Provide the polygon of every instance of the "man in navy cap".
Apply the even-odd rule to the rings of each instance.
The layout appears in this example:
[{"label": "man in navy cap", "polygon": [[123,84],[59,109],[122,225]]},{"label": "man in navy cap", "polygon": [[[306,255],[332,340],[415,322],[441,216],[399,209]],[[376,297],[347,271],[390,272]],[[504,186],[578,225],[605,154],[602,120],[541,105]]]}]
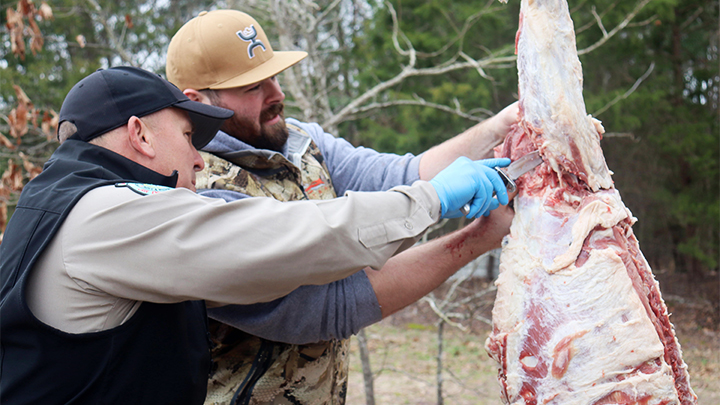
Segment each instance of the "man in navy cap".
[{"label": "man in navy cap", "polygon": [[425,229],[444,215],[455,215],[466,202],[476,211],[496,192],[500,203],[507,203],[506,190],[499,177],[486,183],[486,164],[461,160],[429,182],[421,182],[380,193],[356,193],[334,201],[284,204],[270,199],[250,199],[229,203],[195,194],[195,173],[205,166],[196,149],[207,144],[231,111],[195,103],[158,75],[135,68],[121,67],[94,72],[74,86],[62,104],[58,136],[65,140],[49,160],[42,173],[25,186],[0,248],[0,387],[3,404],[36,403],[201,404],[205,398],[207,379],[211,366],[206,327],[206,305],[247,304],[273,300],[304,284],[324,284],[350,275],[364,267],[381,268],[389,257],[413,244]]}]

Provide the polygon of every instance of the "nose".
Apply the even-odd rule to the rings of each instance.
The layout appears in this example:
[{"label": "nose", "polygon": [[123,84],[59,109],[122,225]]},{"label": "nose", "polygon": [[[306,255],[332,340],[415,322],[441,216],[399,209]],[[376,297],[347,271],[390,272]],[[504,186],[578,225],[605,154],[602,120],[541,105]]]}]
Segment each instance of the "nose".
[{"label": "nose", "polygon": [[198,172],[204,169],[205,163],[201,156],[197,150],[193,148],[194,152],[193,161],[193,167],[195,172]]},{"label": "nose", "polygon": [[266,93],[266,98],[265,102],[269,105],[280,103],[284,101],[285,96],[278,81],[276,77],[271,77],[273,78],[266,79],[264,85]]}]

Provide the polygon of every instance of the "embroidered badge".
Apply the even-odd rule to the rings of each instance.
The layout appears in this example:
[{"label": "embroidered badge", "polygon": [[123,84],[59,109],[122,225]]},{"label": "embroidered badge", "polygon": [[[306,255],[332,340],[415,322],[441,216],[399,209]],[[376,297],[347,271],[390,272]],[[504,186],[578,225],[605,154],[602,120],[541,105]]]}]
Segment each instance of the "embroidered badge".
[{"label": "embroidered badge", "polygon": [[165,191],[172,190],[172,188],[163,186],[144,183],[116,183],[115,186],[118,187],[126,187],[135,192],[141,195],[147,195],[156,194]]},{"label": "embroidered badge", "polygon": [[236,32],[237,36],[242,40],[246,42],[250,42],[247,49],[249,58],[251,59],[255,56],[254,49],[259,46],[265,51],[266,49],[265,45],[261,41],[256,39],[257,35],[257,32],[253,25],[249,26],[251,27],[247,27],[243,30]]}]

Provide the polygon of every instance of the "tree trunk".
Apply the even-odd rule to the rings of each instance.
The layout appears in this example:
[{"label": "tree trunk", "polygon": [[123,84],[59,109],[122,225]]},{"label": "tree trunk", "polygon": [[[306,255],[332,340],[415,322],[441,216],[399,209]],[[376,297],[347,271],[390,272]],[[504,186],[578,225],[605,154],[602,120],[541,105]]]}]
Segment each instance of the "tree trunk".
[{"label": "tree trunk", "polygon": [[681,21],[677,20],[681,18],[679,10],[675,9],[675,15],[676,19],[672,24],[672,34],[671,59],[673,67],[674,83],[675,88],[672,97],[673,105],[678,106],[683,103],[684,77],[683,76],[681,35],[682,35],[680,28]]},{"label": "tree trunk", "polygon": [[445,322],[441,320],[438,327],[438,342],[437,365],[436,379],[437,383],[437,405],[443,405],[443,391],[442,387],[443,383],[443,373],[442,375],[443,367],[442,359],[443,351],[443,334]]},{"label": "tree trunk", "polygon": [[360,352],[365,390],[366,404],[369,405],[375,405],[374,390],[374,381],[370,363],[370,359],[365,330],[361,329],[357,336],[358,344]]},{"label": "tree trunk", "polygon": [[492,251],[491,251],[486,254],[487,256],[486,277],[487,280],[490,284],[495,278],[495,270],[494,272],[495,264],[495,256]]}]

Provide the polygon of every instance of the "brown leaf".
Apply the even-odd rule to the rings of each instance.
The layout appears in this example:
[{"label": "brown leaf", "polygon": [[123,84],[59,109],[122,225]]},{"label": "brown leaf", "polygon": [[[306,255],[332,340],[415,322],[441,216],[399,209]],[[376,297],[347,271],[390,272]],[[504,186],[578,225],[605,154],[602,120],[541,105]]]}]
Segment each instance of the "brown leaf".
[{"label": "brown leaf", "polygon": [[59,117],[55,111],[51,109],[49,112],[45,110],[41,123],[41,128],[47,139],[48,140],[56,139],[57,127],[58,127]]},{"label": "brown leaf", "polygon": [[19,166],[15,165],[13,159],[8,159],[8,167],[1,177],[2,182],[3,186],[7,187],[11,192],[20,192],[24,186],[22,181],[23,177]]},{"label": "brown leaf", "polygon": [[33,179],[42,172],[42,167],[39,167],[30,162],[28,158],[24,153],[20,152],[19,155],[23,160],[23,167],[28,174],[29,180]]},{"label": "brown leaf", "polygon": [[18,33],[18,30],[14,29],[10,31],[11,35],[11,50],[13,54],[19,58],[24,61],[25,57],[25,44],[22,37],[21,33]]},{"label": "brown leaf", "polygon": [[11,150],[15,150],[15,146],[4,134],[0,133],[0,145],[4,146],[7,148]]},{"label": "brown leaf", "polygon": [[83,48],[86,46],[86,41],[84,36],[82,35],[78,35],[76,36],[76,40],[82,49]]},{"label": "brown leaf", "polygon": [[20,104],[17,108],[11,110],[8,116],[8,121],[10,125],[10,136],[11,136],[17,139],[17,143],[20,144],[20,138],[28,132],[28,121],[27,119],[28,115],[27,110],[24,104]]},{"label": "brown leaf", "polygon": [[14,164],[11,158],[8,162],[8,168],[0,177],[0,200],[6,200],[11,195],[12,191],[10,188],[10,183],[9,179],[11,176],[11,168]]},{"label": "brown leaf", "polygon": [[132,29],[134,26],[132,19],[132,16],[128,14],[126,14],[125,17],[125,23],[128,29]]},{"label": "brown leaf", "polygon": [[15,12],[13,9],[9,8],[6,11],[7,21],[6,25],[9,27],[18,25],[23,26],[22,15],[22,14]]},{"label": "brown leaf", "polygon": [[0,201],[0,243],[2,243],[2,238],[7,225],[8,218],[7,217],[7,205],[5,201]]},{"label": "brown leaf", "polygon": [[54,19],[52,8],[44,1],[42,1],[37,14],[44,20],[50,20]]},{"label": "brown leaf", "polygon": [[20,0],[17,7],[17,11],[24,16],[31,18],[35,13],[35,8],[33,2],[30,0]]},{"label": "brown leaf", "polygon": [[15,56],[19,56],[21,60],[24,60],[25,52],[25,46],[23,33],[24,25],[22,18],[22,14],[16,12],[10,8],[6,9],[7,20],[6,27],[10,33],[11,43],[11,50]]},{"label": "brown leaf", "polygon": [[15,109],[11,110],[8,116],[8,121],[10,125],[10,135],[17,139],[17,143],[20,144],[20,138],[28,132],[28,118],[32,116],[32,111],[34,108],[29,98],[19,86],[13,84],[17,99],[17,106]]},{"label": "brown leaf", "polygon": [[30,36],[30,48],[34,55],[36,55],[38,51],[42,50],[44,43],[44,39],[42,34],[38,26],[32,17],[29,20],[29,24],[32,30]]},{"label": "brown leaf", "polygon": [[40,115],[40,111],[31,105],[32,109],[29,112],[29,116],[28,118],[29,124],[33,126],[34,127],[38,127],[37,123]]},{"label": "brown leaf", "polygon": [[14,91],[15,89],[16,96],[18,100],[18,103],[23,103],[27,105],[31,105],[32,103],[28,96],[26,94],[20,86],[14,85],[13,84]]},{"label": "brown leaf", "polygon": [[10,197],[11,193],[10,189],[3,183],[5,182],[0,181],[0,201],[5,201]]}]

